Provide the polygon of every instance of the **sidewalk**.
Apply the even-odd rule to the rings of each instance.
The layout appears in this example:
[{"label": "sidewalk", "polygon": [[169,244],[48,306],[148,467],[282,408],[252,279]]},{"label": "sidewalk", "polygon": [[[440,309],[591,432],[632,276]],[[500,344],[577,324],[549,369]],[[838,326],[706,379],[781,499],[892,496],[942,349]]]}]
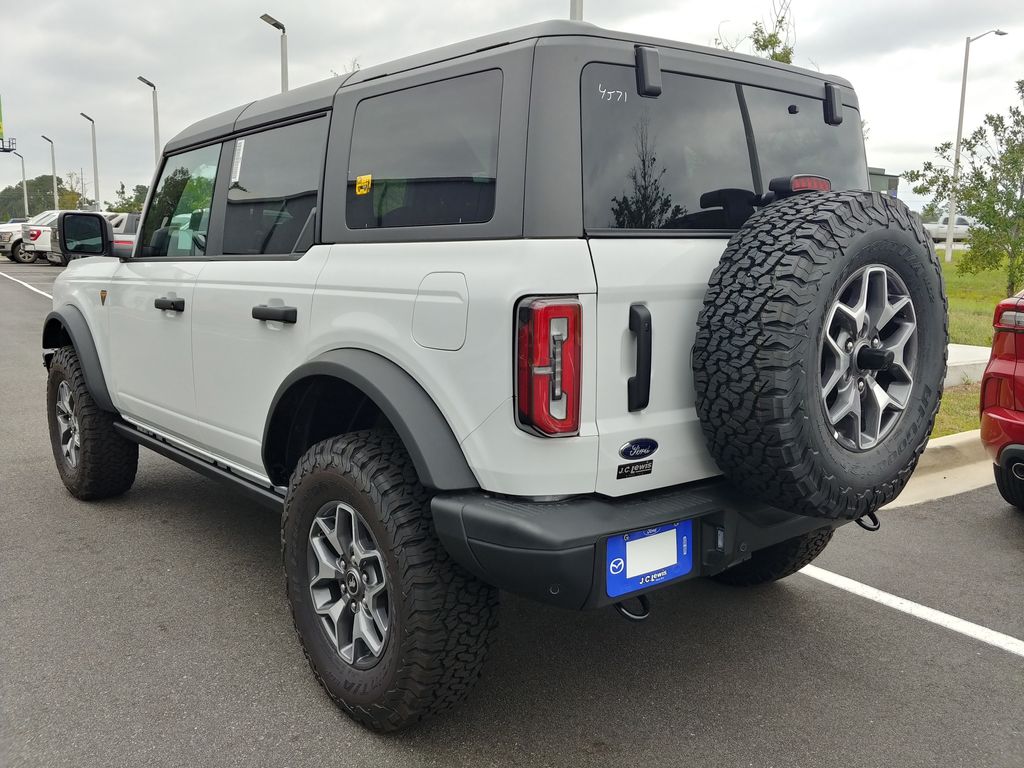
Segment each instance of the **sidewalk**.
[{"label": "sidewalk", "polygon": [[945,388],[980,382],[981,378],[990,356],[990,347],[956,344],[948,344],[947,374],[944,383]]}]

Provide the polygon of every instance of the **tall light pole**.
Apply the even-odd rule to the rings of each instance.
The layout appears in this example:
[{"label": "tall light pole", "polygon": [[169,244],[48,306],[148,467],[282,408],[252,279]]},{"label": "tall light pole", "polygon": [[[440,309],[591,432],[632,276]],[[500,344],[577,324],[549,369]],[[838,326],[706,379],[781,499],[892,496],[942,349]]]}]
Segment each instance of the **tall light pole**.
[{"label": "tall light pole", "polygon": [[24,210],[26,218],[30,217],[29,210],[29,205],[28,200],[24,158],[21,154],[15,151],[13,154],[20,158],[21,164],[22,176],[23,196]]},{"label": "tall light pole", "polygon": [[277,29],[281,32],[280,44],[281,50],[281,89],[283,93],[288,91],[288,74],[287,51],[287,40],[286,29],[283,23],[266,13],[261,15],[260,19]]},{"label": "tall light pole", "polygon": [[583,0],[570,0],[570,20],[577,21],[583,21]]},{"label": "tall light pole", "polygon": [[83,112],[79,114],[91,123],[92,152],[94,171],[94,210],[98,211],[101,210],[100,203],[100,197],[98,177],[98,165],[96,136],[95,121],[89,116]]},{"label": "tall light pole", "polygon": [[158,99],[157,92],[157,88],[155,84],[142,76],[138,76],[137,79],[152,89],[153,118],[154,132],[154,148],[156,165],[159,166],[160,160],[161,150],[159,134]]},{"label": "tall light pole", "polygon": [[53,210],[59,210],[59,202],[57,184],[54,143],[51,139],[44,135],[40,136],[50,144],[53,189]]},{"label": "tall light pole", "polygon": [[952,262],[953,240],[953,233],[956,211],[956,199],[955,186],[959,179],[959,168],[966,93],[969,53],[971,43],[993,33],[998,36],[1004,36],[1008,33],[999,29],[994,29],[974,37],[967,36],[966,40],[959,111],[952,177],[954,184],[949,196],[947,218],[947,231],[945,245],[945,262]]}]

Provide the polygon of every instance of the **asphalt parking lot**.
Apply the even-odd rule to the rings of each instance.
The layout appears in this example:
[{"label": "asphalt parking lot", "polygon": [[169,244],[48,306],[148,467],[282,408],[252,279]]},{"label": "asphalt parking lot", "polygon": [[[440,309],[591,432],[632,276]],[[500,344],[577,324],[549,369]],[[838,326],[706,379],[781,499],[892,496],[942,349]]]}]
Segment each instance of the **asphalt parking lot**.
[{"label": "asphalt parking lot", "polygon": [[[641,626],[624,622],[612,610],[571,614],[504,595],[500,632],[482,681],[464,707],[405,735],[382,737],[361,729],[336,710],[308,672],[283,596],[277,518],[235,492],[146,452],[133,491],[114,501],[88,505],[70,498],[57,477],[47,438],[39,335],[50,300],[0,276],[0,765],[7,766],[429,766],[937,766],[1024,766],[1024,658],[799,574],[772,586],[742,591],[698,579],[654,594],[652,618]],[[1024,639],[1024,515],[1006,506],[991,486],[969,493],[888,513],[878,534],[844,527],[815,565],[1008,635]],[[59,270],[44,264],[21,266],[3,261],[0,271],[46,292]]]}]

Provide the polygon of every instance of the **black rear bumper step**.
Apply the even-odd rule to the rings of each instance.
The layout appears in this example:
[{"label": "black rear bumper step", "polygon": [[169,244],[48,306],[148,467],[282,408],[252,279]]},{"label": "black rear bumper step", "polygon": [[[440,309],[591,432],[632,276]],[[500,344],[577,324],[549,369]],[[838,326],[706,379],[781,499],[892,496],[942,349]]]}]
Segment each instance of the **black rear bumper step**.
[{"label": "black rear bumper step", "polygon": [[[694,568],[685,578],[713,574],[749,558],[752,552],[822,527],[836,527],[848,521],[832,521],[786,512],[741,496],[725,481],[720,479],[618,498],[590,495],[549,502],[493,496],[477,490],[438,495],[430,502],[435,526],[442,543],[455,560],[487,583],[548,603],[574,609],[600,607],[622,599],[607,595],[604,568],[607,540],[612,536],[684,520],[693,520],[695,544]],[[634,595],[657,589],[671,582],[660,583]]]},{"label": "black rear bumper step", "polygon": [[114,429],[125,438],[166,457],[186,467],[213,479],[229,482],[260,503],[278,512],[282,510],[284,497],[269,487],[262,486],[232,471],[228,468],[220,466],[177,447],[159,438],[144,432],[124,422],[117,421],[114,425]]}]

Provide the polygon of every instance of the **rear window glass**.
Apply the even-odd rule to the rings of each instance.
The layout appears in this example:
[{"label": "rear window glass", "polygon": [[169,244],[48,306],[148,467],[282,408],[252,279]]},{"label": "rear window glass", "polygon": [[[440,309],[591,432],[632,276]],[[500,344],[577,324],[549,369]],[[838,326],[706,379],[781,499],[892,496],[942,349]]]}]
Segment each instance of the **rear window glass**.
[{"label": "rear window glass", "polygon": [[357,106],[350,157],[345,220],[350,229],[477,223],[489,221],[494,212],[502,76],[499,70],[490,70],[366,99]]},{"label": "rear window glass", "polygon": [[[592,63],[583,69],[581,97],[585,221],[587,229],[735,230],[755,211],[755,197],[773,177],[809,173],[829,177],[834,189],[867,189],[868,181],[858,113],[847,107],[843,124],[831,127],[824,122],[822,101],[733,83],[663,72],[663,92],[657,99],[638,96],[634,67]],[[747,110],[754,141],[749,141],[743,109]]]}]

